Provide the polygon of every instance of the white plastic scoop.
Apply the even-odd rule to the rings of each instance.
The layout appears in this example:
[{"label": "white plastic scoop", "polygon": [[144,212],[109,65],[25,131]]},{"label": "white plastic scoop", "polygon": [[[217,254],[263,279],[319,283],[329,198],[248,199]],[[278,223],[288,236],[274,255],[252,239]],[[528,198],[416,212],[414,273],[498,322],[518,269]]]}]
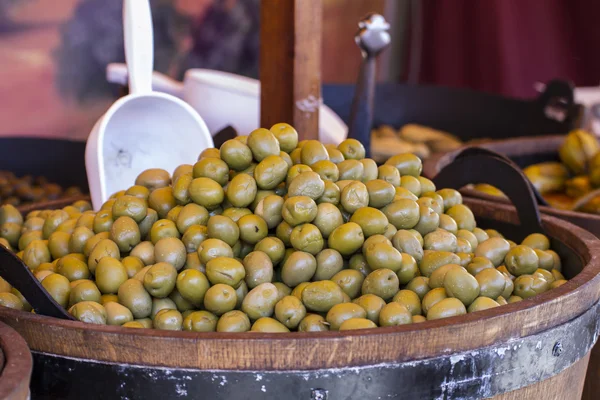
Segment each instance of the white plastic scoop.
[{"label": "white plastic scoop", "polygon": [[200,153],[205,149],[213,146],[212,138],[204,121],[191,106],[170,94],[152,92],[153,44],[152,17],[148,0],[124,0],[123,17],[126,61],[128,66],[130,94],[118,100],[96,123],[88,139],[86,147],[86,165],[88,181],[93,205],[96,210],[114,193],[127,188],[134,184],[136,177],[144,170],[150,168],[162,168],[172,173],[179,164],[194,164]]}]

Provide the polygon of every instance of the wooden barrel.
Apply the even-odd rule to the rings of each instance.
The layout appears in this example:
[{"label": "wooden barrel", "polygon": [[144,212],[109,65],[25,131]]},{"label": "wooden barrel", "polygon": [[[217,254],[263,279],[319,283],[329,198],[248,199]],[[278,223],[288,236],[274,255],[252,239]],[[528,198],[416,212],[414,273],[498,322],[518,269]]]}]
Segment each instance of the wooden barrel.
[{"label": "wooden barrel", "polygon": [[13,329],[4,323],[0,323],[0,399],[7,400],[25,400],[29,398],[29,386],[32,369],[32,358],[26,343],[24,339]]},{"label": "wooden barrel", "polygon": [[[345,332],[272,334],[262,333],[201,333],[130,329],[61,320],[8,309],[0,309],[0,319],[13,327],[25,338],[33,353],[32,399],[162,398],[203,397],[214,399],[362,399],[393,398],[414,399],[483,398],[506,399],[575,399],[581,396],[590,350],[597,338],[600,289],[600,241],[593,235],[564,221],[544,215],[543,224],[555,250],[562,256],[564,273],[570,280],[566,284],[528,300],[462,316],[394,327]],[[517,214],[511,206],[494,205],[478,200],[467,200],[481,227],[499,229],[513,240],[521,240],[525,233],[519,228]]]},{"label": "wooden barrel", "polygon": [[[489,141],[477,145],[507,156],[523,168],[536,163],[548,161],[559,161],[558,150],[564,139],[564,135],[551,135],[535,138],[523,138]],[[577,225],[600,237],[600,215],[558,209],[546,206],[540,206],[540,212],[557,217]],[[600,390],[600,344],[592,349],[582,400],[588,400],[596,399]],[[447,153],[435,155],[424,164],[424,175],[432,178],[443,168],[454,160],[460,150]],[[460,191],[466,196],[480,198],[488,201],[508,203],[508,199],[500,198],[469,188],[465,188]]]}]

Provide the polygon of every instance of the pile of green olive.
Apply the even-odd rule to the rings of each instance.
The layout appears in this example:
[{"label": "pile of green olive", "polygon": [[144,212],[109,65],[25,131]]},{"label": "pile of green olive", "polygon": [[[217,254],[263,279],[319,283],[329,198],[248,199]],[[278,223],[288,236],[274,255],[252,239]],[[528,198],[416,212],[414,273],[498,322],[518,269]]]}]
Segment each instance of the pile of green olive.
[{"label": "pile of green olive", "polygon": [[7,171],[0,171],[0,205],[9,204],[15,206],[25,205],[40,202],[54,200],[64,197],[78,195],[82,193],[78,187],[70,187],[64,190],[59,184],[51,183],[44,177],[33,177],[29,175],[18,178],[11,172]]},{"label": "pile of green olive", "polygon": [[[194,331],[245,332],[332,331],[391,326],[449,317],[520,301],[565,283],[560,260],[544,234],[532,234],[518,245],[496,231],[480,229],[458,190],[437,189],[431,181],[421,176],[422,162],[412,154],[399,154],[379,166],[365,155],[365,149],[360,142],[349,138],[336,147],[313,140],[299,142],[296,130],[285,123],[225,142],[220,149],[205,149],[195,165],[181,165],[172,174],[156,168],[140,173],[133,187],[112,196],[97,213],[83,200],[60,210],[31,212],[25,218],[11,205],[0,208],[0,243],[16,252],[50,294],[75,317],[84,322],[128,327]],[[0,304],[27,311],[32,309],[20,293],[5,282],[0,282]]]}]

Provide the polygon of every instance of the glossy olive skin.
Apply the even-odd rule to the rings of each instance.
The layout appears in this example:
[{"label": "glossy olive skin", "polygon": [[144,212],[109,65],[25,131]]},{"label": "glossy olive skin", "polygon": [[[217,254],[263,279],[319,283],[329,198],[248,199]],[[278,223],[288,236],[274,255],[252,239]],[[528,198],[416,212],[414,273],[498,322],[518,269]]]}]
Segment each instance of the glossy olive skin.
[{"label": "glossy olive skin", "polygon": [[412,315],[410,311],[403,305],[399,303],[395,302],[391,302],[383,307],[380,313],[379,320],[379,326],[383,327],[390,326],[395,326],[407,324],[412,323]]},{"label": "glossy olive skin", "polygon": [[475,250],[475,257],[484,257],[490,260],[494,265],[496,267],[500,266],[502,262],[504,262],[506,256],[510,249],[510,244],[505,239],[494,237],[479,243],[478,247]]},{"label": "glossy olive skin", "polygon": [[263,317],[270,317],[274,312],[275,306],[278,301],[278,289],[271,283],[264,283],[255,287],[247,294],[242,303],[241,307],[242,311],[246,313],[251,320],[256,320]]},{"label": "glossy olive skin", "polygon": [[318,314],[307,314],[301,321],[298,327],[298,332],[318,332],[329,331],[329,325],[326,321],[325,318]]},{"label": "glossy olive skin", "polygon": [[274,311],[275,318],[289,329],[296,329],[299,325],[306,315],[306,309],[301,300],[294,296],[289,295],[282,298],[276,303]]},{"label": "glossy olive skin", "polygon": [[107,315],[106,311],[104,307],[98,303],[91,301],[83,301],[72,306],[69,310],[69,312],[73,317],[82,322],[102,325],[106,324],[107,320]]},{"label": "glossy olive skin", "polygon": [[335,331],[339,330],[340,327],[343,322],[351,318],[366,318],[366,310],[359,305],[352,303],[342,303],[334,306],[327,312],[326,320],[329,324],[330,330]]},{"label": "glossy olive skin", "polygon": [[139,280],[133,279],[129,279],[119,287],[118,296],[119,303],[128,308],[136,319],[149,317],[152,310],[152,298],[144,288],[144,285]]},{"label": "glossy olive skin", "polygon": [[397,275],[391,269],[381,268],[383,269],[378,269],[370,273],[364,280],[361,291],[362,294],[374,294],[386,301],[391,300],[399,290],[399,281]]},{"label": "glossy olive skin", "polygon": [[328,247],[337,251],[344,256],[349,256],[360,249],[364,242],[364,235],[360,225],[353,222],[349,222],[335,228],[328,238]]},{"label": "glossy olive skin", "polygon": [[409,312],[414,316],[422,314],[422,308],[421,299],[418,294],[411,290],[403,289],[398,292],[394,297],[392,301],[400,304],[406,307]]},{"label": "glossy olive skin", "polygon": [[338,285],[329,280],[325,280],[309,283],[304,289],[301,294],[303,303],[308,310],[319,312],[328,312],[334,305],[342,303],[344,300],[344,293]]},{"label": "glossy olive skin", "polygon": [[466,314],[467,311],[463,303],[459,300],[455,298],[450,297],[440,300],[437,304],[433,305],[427,314],[427,320],[432,320],[451,317]]},{"label": "glossy olive skin", "polygon": [[295,287],[301,283],[310,281],[315,274],[317,269],[317,262],[315,258],[312,254],[300,251],[295,251],[285,260],[281,272],[281,280],[290,287]]},{"label": "glossy olive skin", "polygon": [[453,268],[447,272],[444,278],[444,287],[447,293],[450,297],[454,297],[460,300],[466,306],[470,305],[480,294],[479,282],[463,268]]},{"label": "glossy olive skin", "polygon": [[518,245],[509,250],[505,256],[504,263],[509,272],[513,275],[518,276],[526,274],[531,274],[539,268],[539,258],[536,252],[532,248],[525,245]]},{"label": "glossy olive skin", "polygon": [[339,329],[340,331],[351,330],[368,329],[375,328],[378,326],[374,322],[368,319],[364,318],[350,318],[341,324]]}]

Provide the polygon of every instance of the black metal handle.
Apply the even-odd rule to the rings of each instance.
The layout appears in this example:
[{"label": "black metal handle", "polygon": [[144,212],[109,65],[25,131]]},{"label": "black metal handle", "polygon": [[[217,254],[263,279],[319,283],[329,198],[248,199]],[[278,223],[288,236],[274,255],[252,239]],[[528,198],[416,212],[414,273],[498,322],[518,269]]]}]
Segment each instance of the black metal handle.
[{"label": "black metal handle", "polygon": [[75,320],[72,316],[52,298],[23,262],[10,251],[4,247],[0,245],[0,275],[10,284],[18,290],[25,297],[37,314],[57,318]]},{"label": "black metal handle", "polygon": [[[515,162],[508,157],[504,155],[485,148],[475,146],[471,146],[463,149],[454,159],[472,155],[487,155],[499,158],[505,161],[513,166],[518,169],[521,169]],[[547,202],[527,178],[528,183],[530,186],[539,205],[550,206]]]},{"label": "black metal handle", "polygon": [[489,151],[481,152],[474,150],[468,150],[466,155],[458,155],[454,161],[442,169],[433,180],[436,186],[440,188],[453,188],[457,190],[469,184],[486,183],[493,185],[506,194],[516,208],[521,226],[530,233],[540,232],[544,231],[535,195],[532,186],[522,171],[511,162],[504,159],[499,154],[488,154]]}]

